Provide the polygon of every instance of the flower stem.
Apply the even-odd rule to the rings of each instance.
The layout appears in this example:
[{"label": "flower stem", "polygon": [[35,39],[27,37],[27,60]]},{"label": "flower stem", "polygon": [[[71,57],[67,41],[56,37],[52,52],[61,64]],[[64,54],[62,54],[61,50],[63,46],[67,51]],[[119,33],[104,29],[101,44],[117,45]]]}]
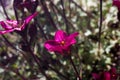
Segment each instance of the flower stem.
[{"label": "flower stem", "polygon": [[69,58],[71,65],[72,63],[73,69],[74,69],[77,76],[79,80],[81,80],[80,76],[77,70],[73,61],[71,57]]},{"label": "flower stem", "polygon": [[49,67],[50,69],[54,71],[59,75],[63,77],[64,79],[69,80],[70,80],[69,77],[67,77],[60,72],[56,69],[50,66]]},{"label": "flower stem", "polygon": [[31,54],[34,60],[38,66],[39,67],[39,71],[48,79],[46,80],[51,80],[49,76],[41,69],[41,65],[35,54],[33,52],[29,46],[30,55]]}]

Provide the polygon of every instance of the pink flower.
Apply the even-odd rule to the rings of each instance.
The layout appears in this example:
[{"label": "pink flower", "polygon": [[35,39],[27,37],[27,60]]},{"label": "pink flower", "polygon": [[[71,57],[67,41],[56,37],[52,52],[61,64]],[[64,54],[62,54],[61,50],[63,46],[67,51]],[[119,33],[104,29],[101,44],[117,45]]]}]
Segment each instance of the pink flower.
[{"label": "pink flower", "polygon": [[15,31],[13,30],[21,31],[25,28],[26,24],[28,24],[38,13],[39,12],[35,12],[35,13],[29,16],[24,20],[23,21],[22,23],[19,22],[15,20],[12,20],[0,21],[0,25],[1,25],[3,29],[4,27],[4,30],[0,30],[0,34],[4,34],[7,33]]},{"label": "pink flower", "polygon": [[49,50],[50,51],[58,52],[59,53],[63,54],[64,53],[68,53],[70,50],[71,45],[75,44],[76,42],[75,38],[78,34],[78,32],[73,33],[69,35],[68,35],[63,31],[61,30],[59,30],[55,33],[54,40],[49,40],[44,43],[45,48]]},{"label": "pink flower", "polygon": [[107,72],[103,72],[100,74],[94,73],[92,74],[94,79],[95,80],[111,80],[111,78],[110,73],[106,71]]},{"label": "pink flower", "polygon": [[116,68],[114,66],[113,69],[112,67],[110,71],[109,71],[111,75],[111,80],[117,80],[117,78],[119,75],[117,72]]},{"label": "pink flower", "polygon": [[120,9],[120,0],[113,0],[113,5],[117,7],[119,11]]},{"label": "pink flower", "polygon": [[116,71],[116,67],[115,69],[114,67],[109,70],[111,71],[106,71],[99,73],[101,74],[95,73],[92,74],[92,75],[94,79],[95,80],[117,80],[118,76],[119,76]]}]

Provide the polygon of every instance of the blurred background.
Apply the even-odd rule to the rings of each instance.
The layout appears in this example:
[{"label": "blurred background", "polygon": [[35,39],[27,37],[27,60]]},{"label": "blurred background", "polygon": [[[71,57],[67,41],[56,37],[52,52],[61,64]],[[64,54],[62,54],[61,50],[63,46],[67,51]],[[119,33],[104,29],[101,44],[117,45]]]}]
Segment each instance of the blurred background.
[{"label": "blurred background", "polygon": [[[76,44],[72,46],[71,50],[72,52],[71,56],[80,75],[82,79],[83,80],[94,80],[92,77],[92,73],[98,73],[102,71],[108,71],[112,68],[110,67],[116,67],[118,74],[120,71],[120,18],[118,14],[118,12],[117,7],[113,6],[112,4],[112,0],[102,0],[102,10],[101,12],[100,9],[100,1],[98,0],[0,0],[0,21],[3,21],[8,19],[20,21],[24,19],[28,16],[32,14],[37,11],[39,13],[26,27],[23,31],[16,31],[9,33],[1,35],[0,36],[0,80],[77,80],[75,73],[69,61],[66,56],[62,56],[61,54],[47,51],[44,47],[43,45],[45,41],[50,40],[54,38],[54,35],[57,30],[61,29],[68,33],[69,34],[75,32],[79,32],[79,36],[75,39],[77,39],[77,43]],[[100,15],[102,11],[102,19],[101,17],[100,19]],[[102,25],[101,27],[100,21],[102,21]],[[3,30],[1,26],[0,28],[2,30]]]}]

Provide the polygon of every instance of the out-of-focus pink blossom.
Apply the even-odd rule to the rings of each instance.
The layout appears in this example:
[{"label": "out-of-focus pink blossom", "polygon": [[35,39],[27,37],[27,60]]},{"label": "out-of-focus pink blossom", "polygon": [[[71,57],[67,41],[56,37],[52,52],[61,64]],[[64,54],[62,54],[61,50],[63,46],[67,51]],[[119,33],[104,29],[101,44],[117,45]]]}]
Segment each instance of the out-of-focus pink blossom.
[{"label": "out-of-focus pink blossom", "polygon": [[94,79],[95,80],[117,80],[118,76],[119,76],[116,70],[117,69],[113,67],[113,68],[110,69],[110,71],[106,71],[99,73],[101,74],[97,73],[93,73],[92,75]]},{"label": "out-of-focus pink blossom", "polygon": [[7,33],[14,31],[14,30],[21,31],[25,28],[26,24],[28,24],[36,15],[37,17],[38,12],[35,12],[35,13],[29,16],[24,20],[21,22],[15,21],[17,20],[12,20],[0,21],[0,24],[4,30],[0,30],[0,34],[4,34]]}]

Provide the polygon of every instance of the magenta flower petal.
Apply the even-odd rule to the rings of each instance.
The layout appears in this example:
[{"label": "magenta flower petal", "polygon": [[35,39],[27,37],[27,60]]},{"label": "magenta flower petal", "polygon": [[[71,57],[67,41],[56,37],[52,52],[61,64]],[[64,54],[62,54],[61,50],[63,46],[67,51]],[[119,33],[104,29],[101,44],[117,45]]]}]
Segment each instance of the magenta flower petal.
[{"label": "magenta flower petal", "polygon": [[26,24],[24,23],[23,22],[22,26],[18,27],[20,26],[13,28],[18,31],[22,31],[25,27]]},{"label": "magenta flower petal", "polygon": [[69,35],[71,36],[66,37],[68,38],[66,39],[68,43],[67,44],[71,45],[76,43],[75,37],[78,36],[79,33],[77,32],[73,33]]},{"label": "magenta flower petal", "polygon": [[10,25],[11,26],[13,27],[11,28],[16,28],[14,27],[18,26],[18,22],[15,20],[6,20],[6,24]]},{"label": "magenta flower petal", "polygon": [[66,45],[62,46],[61,47],[63,52],[65,52],[65,53],[70,51],[70,47],[72,46]]},{"label": "magenta flower petal", "polygon": [[64,40],[66,40],[64,39],[68,36],[67,35],[64,31],[60,30],[59,30],[55,33],[55,37],[54,38],[56,42],[60,42]]},{"label": "magenta flower petal", "polygon": [[93,73],[92,75],[94,79],[95,80],[117,80],[118,76],[119,76],[116,70],[117,69],[113,67],[113,69],[112,67],[110,71],[99,72],[101,73],[99,74],[100,73],[96,74],[98,73]]},{"label": "magenta flower petal", "polygon": [[47,49],[50,51],[62,52],[61,46],[59,46],[59,44],[53,40],[49,40],[47,41],[46,41],[44,45],[46,48]]},{"label": "magenta flower petal", "polygon": [[26,24],[28,24],[32,19],[38,15],[38,12],[36,12],[26,18],[25,21]]},{"label": "magenta flower petal", "polygon": [[7,20],[5,21],[1,21],[1,26],[6,30],[14,29],[20,31],[21,29],[22,28],[18,26],[18,22],[15,20]]},{"label": "magenta flower petal", "polygon": [[95,73],[92,73],[92,75],[94,79],[95,80],[99,80],[100,79],[100,75]]},{"label": "magenta flower petal", "polygon": [[18,21],[14,20],[12,20],[0,21],[0,24],[5,30],[0,31],[0,34],[3,34],[14,31],[15,30],[16,30],[20,31],[24,29],[27,23],[28,24],[38,13],[39,12],[35,12],[35,13],[29,16],[24,20],[22,24],[19,24]]},{"label": "magenta flower petal", "polygon": [[95,80],[111,80],[110,77],[110,73],[108,72],[102,72],[101,74],[93,73],[92,75],[94,79]]},{"label": "magenta flower petal", "polygon": [[7,33],[15,31],[13,30],[15,29],[12,29],[8,30],[0,30],[0,34],[4,34]]},{"label": "magenta flower petal", "polygon": [[31,15],[26,18],[21,26],[22,27],[16,27],[15,29],[19,31],[23,30],[25,27],[25,25],[29,23],[33,18],[37,16],[38,12],[35,12],[35,13]]},{"label": "magenta flower petal", "polygon": [[0,24],[4,29],[9,30],[7,29],[12,29],[13,27],[7,24],[3,21],[0,21]]},{"label": "magenta flower petal", "polygon": [[109,72],[104,72],[103,75],[103,80],[111,80],[111,77]]},{"label": "magenta flower petal", "polygon": [[111,78],[114,80],[116,80],[118,76],[117,72],[115,67],[112,67],[110,70]]},{"label": "magenta flower petal", "polygon": [[113,66],[110,70],[111,73],[117,73],[115,66],[114,68]]}]

